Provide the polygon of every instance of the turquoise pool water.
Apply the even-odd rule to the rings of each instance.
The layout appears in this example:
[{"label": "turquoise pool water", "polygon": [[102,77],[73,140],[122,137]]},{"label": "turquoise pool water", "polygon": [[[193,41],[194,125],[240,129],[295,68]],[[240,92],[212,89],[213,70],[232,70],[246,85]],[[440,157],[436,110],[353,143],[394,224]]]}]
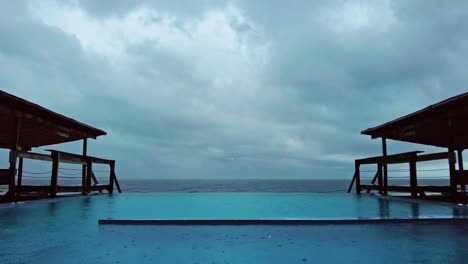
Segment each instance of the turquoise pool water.
[{"label": "turquoise pool water", "polygon": [[114,219],[282,219],[286,218],[303,219],[345,219],[368,218],[414,218],[437,217],[461,217],[468,216],[468,211],[460,207],[452,207],[431,203],[415,202],[395,199],[391,200],[367,195],[359,196],[355,195],[339,194],[279,193],[162,193],[158,194],[131,194],[123,196],[118,196],[113,199],[96,199],[93,206],[105,208],[106,212],[105,216]]},{"label": "turquoise pool water", "polygon": [[331,263],[335,262],[392,263],[420,262],[425,263],[463,263],[468,256],[468,227],[462,224],[419,224],[415,223],[374,225],[279,226],[98,226],[97,221],[104,218],[121,219],[279,219],[284,218],[329,219],[458,217],[468,217],[465,207],[419,202],[383,199],[370,196],[340,195],[326,195],[299,193],[290,194],[258,193],[159,193],[155,194],[123,194],[111,196],[105,195],[78,197],[0,206],[0,263],[218,263]]}]

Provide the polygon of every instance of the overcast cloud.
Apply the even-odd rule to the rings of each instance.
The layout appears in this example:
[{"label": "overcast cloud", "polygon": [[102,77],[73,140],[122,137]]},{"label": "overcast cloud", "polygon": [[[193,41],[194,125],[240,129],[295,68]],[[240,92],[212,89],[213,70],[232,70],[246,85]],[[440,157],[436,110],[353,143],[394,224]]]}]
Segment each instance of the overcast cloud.
[{"label": "overcast cloud", "polygon": [[[302,178],[351,177],[353,160],[359,157],[380,154],[380,143],[360,134],[361,130],[374,126],[454,95],[465,92],[468,81],[468,3],[464,1],[387,1],[383,0],[361,1],[328,0],[320,1],[164,1],[90,1],[3,1],[0,10],[0,89],[40,104],[48,108],[107,131],[108,135],[90,143],[90,154],[117,159],[119,178]],[[388,151],[395,152],[416,147],[391,143]],[[80,143],[57,147],[79,153]]]}]

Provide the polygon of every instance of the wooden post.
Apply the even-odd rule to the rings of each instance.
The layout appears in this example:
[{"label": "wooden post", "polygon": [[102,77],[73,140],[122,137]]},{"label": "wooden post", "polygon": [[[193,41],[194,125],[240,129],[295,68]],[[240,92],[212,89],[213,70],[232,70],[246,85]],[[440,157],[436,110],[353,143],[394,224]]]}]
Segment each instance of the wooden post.
[{"label": "wooden post", "polygon": [[457,195],[457,184],[455,164],[456,162],[456,158],[453,146],[453,133],[452,129],[453,127],[452,118],[449,112],[448,126],[449,132],[449,145],[448,152],[449,159],[448,157],[449,164],[450,184],[450,192],[453,200]]},{"label": "wooden post", "polygon": [[109,183],[109,187],[108,192],[112,194],[113,192],[114,186],[114,182],[115,166],[115,161],[113,161],[109,164],[110,166]]},{"label": "wooden post", "polygon": [[[464,169],[463,160],[463,149],[459,149],[457,152],[458,156],[458,165],[460,173],[459,175],[464,175],[463,173]],[[463,180],[462,182],[461,180],[461,189],[464,193],[466,191],[466,187]]]},{"label": "wooden post", "polygon": [[91,176],[93,172],[92,171],[92,166],[93,162],[92,158],[87,158],[87,162],[86,169],[87,167],[86,187],[86,193],[90,193],[91,191]]},{"label": "wooden post", "polygon": [[457,194],[457,184],[455,167],[455,163],[456,163],[454,150],[451,148],[449,148],[448,152],[449,156],[448,161],[449,161],[449,165],[450,183],[450,188],[451,196],[454,198]]},{"label": "wooden post", "polygon": [[16,118],[16,124],[15,129],[13,132],[15,136],[15,142],[13,142],[13,147],[12,145],[11,150],[21,151],[22,150],[21,145],[21,137],[20,133],[21,127],[21,120],[20,118]]},{"label": "wooden post", "polygon": [[61,153],[54,151],[51,153],[52,157],[52,174],[51,178],[50,195],[52,197],[56,197],[58,184],[58,172],[59,166],[60,154]]},{"label": "wooden post", "polygon": [[377,163],[377,175],[376,175],[378,180],[378,184],[379,194],[383,194],[383,186],[382,171],[382,167],[383,167],[381,163]]},{"label": "wooden post", "polygon": [[411,197],[415,198],[416,196],[417,198],[418,193],[417,188],[418,190],[417,177],[416,156],[416,154],[412,156],[409,164],[410,176],[410,185]]},{"label": "wooden post", "polygon": [[360,165],[356,160],[355,163],[355,167],[356,183],[356,193],[359,194],[361,193],[360,175]]},{"label": "wooden post", "polygon": [[21,151],[20,140],[20,134],[21,120],[20,118],[16,118],[16,124],[12,133],[14,136],[15,141],[12,144],[10,148],[11,149],[9,159],[10,166],[9,167],[9,175],[8,180],[9,186],[8,190],[7,195],[9,198],[9,200],[14,201],[16,196],[16,181],[15,183],[16,171],[17,151]]},{"label": "wooden post", "polygon": [[386,195],[388,194],[388,176],[387,157],[387,149],[386,138],[382,138],[382,143],[383,161],[383,194]]},{"label": "wooden post", "polygon": [[[82,194],[86,194],[86,184],[87,178],[86,180],[87,174],[86,165],[82,165]],[[87,155],[87,138],[84,138],[83,141],[83,154],[82,154],[85,158]]]},{"label": "wooden post", "polygon": [[10,166],[9,167],[9,173],[8,178],[9,188],[7,194],[8,197],[10,201],[14,201],[16,194],[16,185],[15,181],[16,167],[17,153],[15,150],[11,150],[10,152],[9,159]]},{"label": "wooden post", "polygon": [[22,184],[23,165],[23,159],[21,156],[19,159],[18,169],[17,182],[17,187],[19,190]]}]

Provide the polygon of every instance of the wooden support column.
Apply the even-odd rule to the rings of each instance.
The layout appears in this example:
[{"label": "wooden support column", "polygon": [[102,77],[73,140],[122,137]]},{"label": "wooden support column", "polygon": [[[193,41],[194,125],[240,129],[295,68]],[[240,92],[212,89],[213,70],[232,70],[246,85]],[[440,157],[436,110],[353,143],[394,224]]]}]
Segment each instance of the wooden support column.
[{"label": "wooden support column", "polygon": [[52,171],[50,189],[50,196],[52,197],[56,197],[58,186],[58,173],[60,157],[60,153],[54,151],[54,152],[51,153],[52,157]]},{"label": "wooden support column", "polygon": [[18,169],[17,180],[17,188],[20,189],[22,184],[23,165],[23,158],[21,157],[19,157]]},{"label": "wooden support column", "polygon": [[454,150],[453,137],[453,130],[452,132],[453,127],[452,118],[450,112],[449,114],[448,124],[449,134],[449,146],[448,150],[449,160],[450,185],[450,192],[453,199],[454,199],[457,194],[457,184],[455,164],[456,164],[456,158]]},{"label": "wooden support column", "polygon": [[360,175],[360,165],[356,160],[355,163],[355,168],[356,184],[356,193],[359,194],[361,193]]},{"label": "wooden support column", "polygon": [[456,162],[454,150],[451,148],[450,147],[448,151],[449,159],[448,157],[449,164],[450,184],[450,192],[453,198],[454,197],[457,195],[457,186],[456,175],[455,166]]},{"label": "wooden support column", "polygon": [[377,163],[377,172],[376,177],[377,175],[378,184],[379,194],[383,194],[384,191],[383,186],[382,171],[382,167],[383,167],[381,163]]},{"label": "wooden support column", "polygon": [[[458,168],[459,166],[460,175],[463,175],[463,173],[462,173],[464,169],[463,160],[463,149],[459,149],[457,152],[458,156]],[[461,185],[461,189],[464,193],[466,190],[466,185],[465,187],[464,181],[459,181]]]},{"label": "wooden support column", "polygon": [[109,164],[110,166],[109,183],[109,187],[108,192],[112,194],[113,193],[114,185],[115,166],[115,161],[113,161]]},{"label": "wooden support column", "polygon": [[417,172],[416,161],[417,158],[415,154],[411,159],[409,164],[410,176],[410,185],[411,197],[416,198],[418,194]]},{"label": "wooden support column", "polygon": [[16,167],[17,153],[14,149],[10,151],[9,160],[10,165],[9,167],[8,180],[9,186],[8,190],[7,195],[10,201],[14,201],[15,200],[16,192],[16,185],[15,181]]},{"label": "wooden support column", "polygon": [[[86,186],[87,178],[86,180],[87,174],[87,172],[86,165],[82,165],[82,194],[86,194]],[[83,141],[83,152],[82,154],[85,158],[87,155],[87,138],[84,138]]]},{"label": "wooden support column", "polygon": [[382,144],[383,162],[383,194],[386,195],[388,194],[388,176],[387,157],[387,147],[386,138],[382,138]]},{"label": "wooden support column", "polygon": [[15,136],[15,142],[12,144],[14,144],[11,148],[11,150],[21,151],[22,150],[21,143],[21,134],[20,136],[21,128],[21,120],[20,118],[16,118],[16,124],[15,129],[13,132]]},{"label": "wooden support column", "polygon": [[20,118],[16,118],[15,122],[16,122],[14,129],[14,130],[10,132],[14,135],[14,141],[10,148],[11,149],[9,159],[10,166],[9,167],[9,175],[8,179],[9,187],[7,194],[7,195],[11,201],[14,201],[16,196],[16,169],[17,155],[17,151],[21,151],[20,140],[21,119]]},{"label": "wooden support column", "polygon": [[91,191],[91,176],[93,172],[92,170],[92,166],[93,162],[92,158],[87,158],[87,163],[86,168],[87,170],[86,175],[87,173],[86,182],[86,193],[90,193]]}]

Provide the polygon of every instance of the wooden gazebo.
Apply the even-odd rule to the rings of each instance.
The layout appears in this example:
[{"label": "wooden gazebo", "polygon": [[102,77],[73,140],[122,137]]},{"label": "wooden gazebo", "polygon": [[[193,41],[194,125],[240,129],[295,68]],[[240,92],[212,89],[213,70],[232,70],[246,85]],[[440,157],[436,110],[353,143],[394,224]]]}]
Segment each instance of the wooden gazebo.
[{"label": "wooden gazebo", "polygon": [[[382,156],[355,160],[356,170],[349,191],[351,191],[352,185],[356,182],[356,192],[376,190],[385,195],[389,192],[408,192],[413,197],[426,197],[426,192],[439,193],[451,200],[465,199],[465,186],[468,182],[468,172],[463,169],[463,150],[468,148],[468,92],[451,98],[450,98],[379,126],[367,129],[360,133],[371,136],[373,140],[380,137],[382,141]],[[446,159],[449,165],[449,176],[450,180],[448,186],[419,186],[417,176],[417,163],[419,162]],[[423,154],[419,151],[388,155],[386,141],[387,139],[446,148],[446,152]],[[399,163],[409,163],[410,186],[388,186],[387,164],[396,164]],[[361,184],[359,167],[364,164],[377,164],[377,172],[371,184],[367,185]],[[458,159],[458,168],[455,167]]]},{"label": "wooden gazebo", "polygon": [[[45,195],[54,197],[59,192],[81,192],[85,194],[95,190],[112,192],[116,182],[115,169],[115,161],[92,157],[87,155],[87,142],[89,138],[95,139],[100,136],[107,135],[105,131],[92,127],[23,99],[0,90],[0,148],[10,149],[9,162],[9,168],[0,170],[0,184],[8,185],[8,191],[4,200],[12,201],[26,193],[41,193]],[[22,175],[23,159],[31,159],[51,161],[52,165],[51,181],[49,186],[28,186],[22,185]],[[59,162],[66,163],[82,164],[82,186],[61,186],[57,185]],[[30,152],[32,148],[69,142],[83,140],[83,153],[80,155],[53,150],[50,150],[50,155]],[[98,184],[92,169],[92,163],[109,164],[110,170],[109,183],[104,185]],[[93,178],[94,185],[90,184]]]}]

